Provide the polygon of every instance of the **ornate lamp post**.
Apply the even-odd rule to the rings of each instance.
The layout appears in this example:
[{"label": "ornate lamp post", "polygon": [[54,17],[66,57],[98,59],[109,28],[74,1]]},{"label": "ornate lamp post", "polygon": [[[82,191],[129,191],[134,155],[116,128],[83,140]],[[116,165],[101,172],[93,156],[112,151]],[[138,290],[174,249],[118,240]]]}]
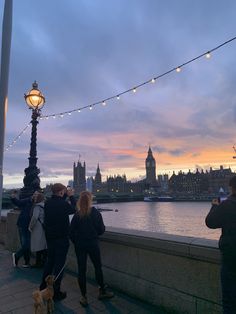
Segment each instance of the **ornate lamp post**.
[{"label": "ornate lamp post", "polygon": [[41,110],[45,102],[45,98],[41,92],[38,87],[36,80],[32,85],[33,88],[26,94],[24,95],[26,103],[32,111],[32,118],[31,122],[32,126],[31,137],[30,151],[30,155],[28,159],[29,161],[29,166],[24,170],[25,174],[23,181],[24,186],[21,190],[20,194],[20,198],[30,197],[36,190],[40,190],[40,181],[39,176],[40,170],[37,166],[37,131],[38,117],[40,116]]}]

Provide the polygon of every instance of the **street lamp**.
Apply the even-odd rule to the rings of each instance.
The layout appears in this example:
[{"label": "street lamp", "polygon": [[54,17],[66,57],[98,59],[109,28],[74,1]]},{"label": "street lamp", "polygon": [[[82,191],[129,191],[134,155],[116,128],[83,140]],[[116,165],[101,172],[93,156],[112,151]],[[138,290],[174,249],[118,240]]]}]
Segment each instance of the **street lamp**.
[{"label": "street lamp", "polygon": [[25,198],[31,196],[36,190],[40,190],[40,181],[39,176],[40,170],[37,166],[37,131],[38,117],[40,116],[40,112],[45,102],[45,98],[41,92],[38,87],[36,80],[32,85],[33,88],[26,94],[24,95],[26,103],[32,111],[32,118],[31,122],[32,126],[31,137],[30,151],[30,155],[28,159],[29,161],[29,166],[24,170],[25,174],[23,181],[24,185],[20,192],[20,198]]}]

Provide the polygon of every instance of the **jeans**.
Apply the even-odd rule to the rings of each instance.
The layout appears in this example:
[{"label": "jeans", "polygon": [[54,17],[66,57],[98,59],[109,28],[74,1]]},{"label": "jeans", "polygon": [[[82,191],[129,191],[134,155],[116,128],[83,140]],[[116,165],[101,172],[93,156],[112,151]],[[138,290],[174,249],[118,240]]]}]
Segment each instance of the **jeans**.
[{"label": "jeans", "polygon": [[47,240],[47,259],[44,268],[41,285],[40,286],[40,290],[46,288],[45,278],[49,275],[54,275],[56,280],[54,284],[54,290],[55,294],[59,293],[62,279],[63,278],[64,268],[69,247],[69,239],[67,238],[62,238],[60,239],[53,239]]},{"label": "jeans", "polygon": [[39,266],[41,266],[45,265],[45,264],[47,257],[47,251],[46,249],[44,250],[36,251],[36,262],[35,264]]},{"label": "jeans", "polygon": [[222,294],[223,312],[225,314],[236,314],[236,258],[232,259],[232,257],[222,256],[221,277]]},{"label": "jeans", "polygon": [[82,247],[75,245],[75,250],[77,258],[78,268],[78,281],[82,296],[85,296],[87,291],[86,288],[86,281],[87,259],[88,254],[90,258],[93,265],[95,269],[95,277],[98,284],[101,288],[104,288],[103,274],[102,269],[101,258],[100,249],[98,243],[93,243]]},{"label": "jeans", "polygon": [[18,226],[19,237],[20,239],[21,248],[15,253],[15,257],[17,261],[23,256],[24,256],[25,264],[29,264],[30,262],[30,232],[27,228],[23,228]]}]

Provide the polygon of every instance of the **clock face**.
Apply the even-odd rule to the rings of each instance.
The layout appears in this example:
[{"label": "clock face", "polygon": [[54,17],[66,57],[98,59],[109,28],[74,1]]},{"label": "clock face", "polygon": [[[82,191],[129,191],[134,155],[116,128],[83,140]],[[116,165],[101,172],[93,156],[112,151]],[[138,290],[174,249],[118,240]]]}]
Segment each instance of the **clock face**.
[{"label": "clock face", "polygon": [[146,162],[146,166],[149,167],[150,166],[150,162],[148,162],[150,161]]}]

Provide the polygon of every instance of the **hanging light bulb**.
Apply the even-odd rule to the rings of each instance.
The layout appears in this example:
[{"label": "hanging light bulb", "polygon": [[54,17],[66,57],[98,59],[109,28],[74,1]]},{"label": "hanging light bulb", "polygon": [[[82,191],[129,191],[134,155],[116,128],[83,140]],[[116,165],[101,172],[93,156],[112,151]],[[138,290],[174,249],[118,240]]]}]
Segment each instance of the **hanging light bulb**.
[{"label": "hanging light bulb", "polygon": [[136,88],[133,88],[133,93],[136,93]]},{"label": "hanging light bulb", "polygon": [[179,72],[177,73],[181,72],[181,68],[179,67],[177,67],[176,70],[176,72]]},{"label": "hanging light bulb", "polygon": [[89,108],[91,111],[93,109],[92,105],[90,105]]},{"label": "hanging light bulb", "polygon": [[57,116],[53,115],[53,119],[57,118],[55,117]]},{"label": "hanging light bulb", "polygon": [[151,83],[155,83],[156,81],[155,77],[154,79],[153,77],[151,80]]},{"label": "hanging light bulb", "polygon": [[69,117],[72,113],[70,112],[68,113]]},{"label": "hanging light bulb", "polygon": [[60,117],[63,118],[65,116],[62,114],[60,114]]},{"label": "hanging light bulb", "polygon": [[79,109],[76,111],[79,113],[82,111]]},{"label": "hanging light bulb", "polygon": [[117,94],[116,99],[119,100],[120,98],[119,94],[118,96]]},{"label": "hanging light bulb", "polygon": [[102,103],[103,106],[106,106],[106,102],[104,100]]},{"label": "hanging light bulb", "polygon": [[211,56],[210,52],[207,52],[205,56],[207,59],[211,58]]}]

